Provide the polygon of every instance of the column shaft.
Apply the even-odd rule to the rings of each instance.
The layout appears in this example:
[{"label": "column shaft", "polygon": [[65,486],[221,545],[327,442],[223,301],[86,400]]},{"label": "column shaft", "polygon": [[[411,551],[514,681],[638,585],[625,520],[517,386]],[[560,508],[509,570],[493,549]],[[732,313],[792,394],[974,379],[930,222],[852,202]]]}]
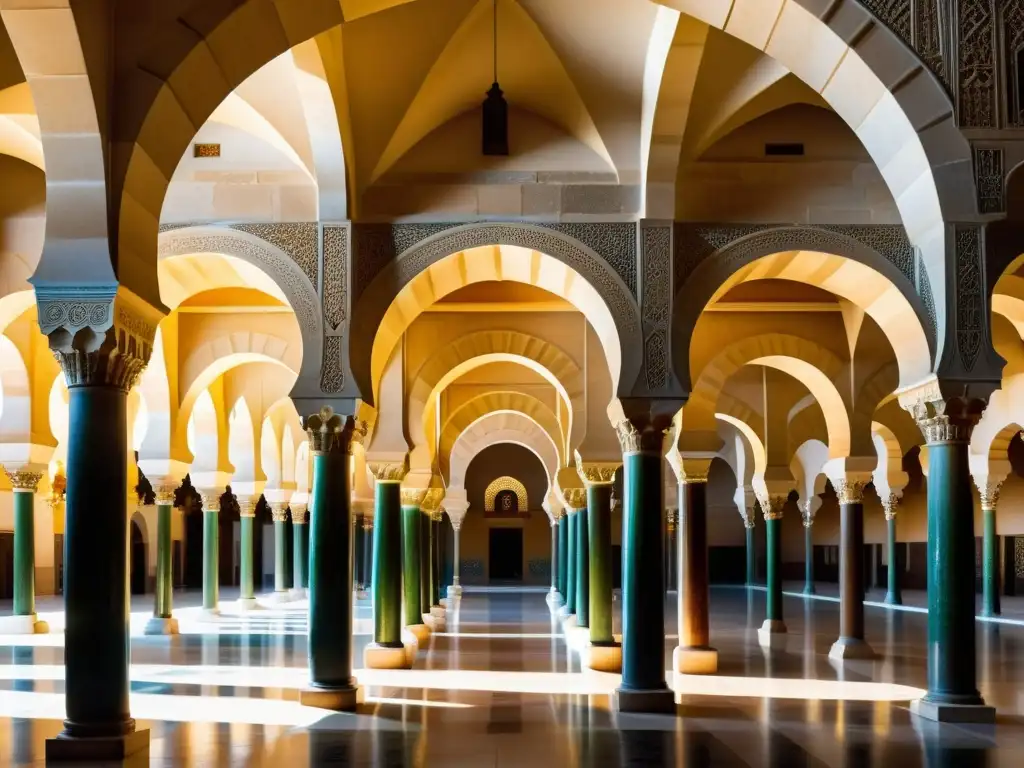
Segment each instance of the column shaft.
[{"label": "column shaft", "polygon": [[575,606],[576,604],[577,626],[584,627],[589,627],[590,591],[590,574],[588,509],[584,508],[576,513],[577,560],[576,565],[576,575],[577,581]]},{"label": "column shaft", "polygon": [[373,552],[373,519],[364,516],[363,531],[363,562],[362,581],[365,589],[369,591],[372,586],[373,562],[374,557]]},{"label": "column shaft", "polygon": [[1000,561],[999,548],[999,539],[996,533],[996,510],[991,508],[983,509],[983,522],[982,563],[983,567],[982,584],[982,616],[998,616],[1001,612],[999,585],[1000,581],[999,566]]},{"label": "column shaft", "polygon": [[304,522],[297,522],[293,515],[292,524],[292,545],[293,555],[292,559],[293,589],[298,591],[308,584],[308,577],[309,555],[307,547],[309,542],[308,533],[308,524]]},{"label": "column shaft", "polygon": [[756,582],[756,553],[755,530],[753,525],[745,526],[745,538],[746,546],[745,550],[746,558],[746,586],[753,586]]},{"label": "column shaft", "polygon": [[307,519],[307,523],[300,526],[299,530],[303,541],[302,545],[303,559],[301,571],[302,578],[300,586],[305,590],[308,590],[310,574],[309,565],[309,558],[311,534],[311,530]]},{"label": "column shaft", "polygon": [[401,506],[402,526],[403,574],[404,608],[404,623],[408,626],[422,624],[421,595],[421,522],[422,514],[418,506]]},{"label": "column shaft", "polygon": [[378,481],[375,488],[375,508],[373,532],[372,581],[374,625],[374,642],[381,646],[395,648],[403,647],[401,640],[402,614],[402,543],[403,524],[399,483]]},{"label": "column shaft", "polygon": [[587,489],[587,510],[590,554],[589,563],[590,598],[589,609],[590,642],[594,645],[609,645],[614,643],[612,622],[613,584],[612,578],[611,509],[612,484],[607,483],[589,485]]},{"label": "column shaft", "polygon": [[621,691],[666,691],[664,647],[665,636],[664,609],[663,531],[661,509],[663,498],[662,456],[660,452],[625,452],[623,467],[624,488],[623,509],[624,522],[622,607],[623,657]]},{"label": "column shaft", "polygon": [[353,559],[354,589],[360,588],[363,583],[363,542],[364,534],[361,523],[361,516],[357,515],[352,515]]},{"label": "column shaft", "polygon": [[440,566],[440,540],[439,521],[432,518],[429,519],[430,539],[431,565],[430,594],[430,603],[431,607],[440,605],[440,583],[441,579]]},{"label": "column shaft", "polygon": [[275,564],[274,568],[275,580],[275,593],[282,593],[288,590],[287,580],[287,549],[286,530],[287,522],[284,518],[278,520],[276,512],[273,523]]},{"label": "column shaft", "polygon": [[551,592],[558,592],[558,580],[557,576],[558,564],[558,519],[551,526],[551,558],[550,562]]},{"label": "column shaft", "polygon": [[830,651],[830,658],[869,658],[874,656],[873,652],[864,640],[864,597],[865,591],[864,562],[863,505],[859,493],[845,499],[843,492],[839,490],[841,523],[840,536],[840,636]]},{"label": "column shaft", "polygon": [[805,584],[803,593],[807,595],[812,595],[816,592],[814,584],[814,558],[813,527],[813,521],[804,520],[805,554]]},{"label": "column shaft", "polygon": [[781,518],[766,520],[767,577],[766,582],[766,619],[770,621],[783,622],[781,563]]},{"label": "column shaft", "polygon": [[558,560],[557,564],[558,570],[558,590],[564,602],[567,598],[568,543],[568,509],[558,521]]},{"label": "column shaft", "polygon": [[129,714],[129,618],[127,592],[127,449],[126,392],[118,388],[101,386],[74,386],[69,388],[69,431],[65,522],[64,589],[66,618],[65,641],[65,691],[66,707],[65,734],[75,737],[119,736],[134,732],[135,724]]},{"label": "column shaft", "polygon": [[13,614],[17,616],[29,616],[35,614],[35,593],[34,570],[35,565],[34,506],[35,493],[29,490],[15,489],[13,502],[14,532]]},{"label": "column shaft", "polygon": [[885,602],[894,605],[902,604],[899,566],[897,552],[897,533],[896,528],[897,524],[895,515],[889,515],[886,520],[887,526],[888,567],[887,574],[887,591]]},{"label": "column shaft", "polygon": [[666,510],[666,545],[665,549],[666,565],[666,585],[668,590],[678,590],[680,586],[678,574],[679,564],[678,560],[679,522],[678,518],[679,510],[675,512],[676,517],[672,520],[673,510]]},{"label": "column shaft", "polygon": [[460,574],[460,542],[461,522],[459,526],[453,526],[453,586],[461,587]]},{"label": "column shaft", "polygon": [[679,646],[685,649],[708,649],[710,640],[708,560],[707,543],[706,482],[687,482],[679,485],[678,535],[679,541],[678,559],[679,563]]},{"label": "column shaft", "polygon": [[[352,581],[353,551],[347,437],[341,436],[343,444],[312,452],[313,471],[308,522],[297,527],[308,530],[310,550],[302,553],[303,563],[308,559],[309,609],[309,661],[312,688],[336,691],[349,691],[355,688],[356,682],[352,675],[353,586]],[[296,535],[297,542],[304,537]]]},{"label": "column shaft", "polygon": [[975,609],[975,569],[973,503],[968,465],[968,443],[965,439],[928,443],[929,471],[927,479],[928,495],[928,693],[923,699],[930,704],[983,705],[976,686]]},{"label": "column shaft", "polygon": [[219,592],[219,500],[215,495],[211,501],[204,501],[204,506],[217,505],[218,509],[204,509],[203,516],[203,608],[209,611],[216,610],[218,606]]},{"label": "column shaft", "polygon": [[255,583],[254,574],[253,551],[254,526],[255,518],[251,515],[242,515],[240,519],[240,599],[245,600],[254,599]]},{"label": "column shaft", "polygon": [[157,504],[157,554],[154,616],[161,618],[170,618],[172,613],[172,598],[173,582],[171,553],[172,547],[171,518],[173,508],[171,504]]},{"label": "column shaft", "polygon": [[576,604],[576,597],[577,581],[576,577],[577,557],[576,551],[578,544],[576,530],[576,513],[567,514],[568,523],[567,540],[567,584],[566,605],[567,615],[575,615],[577,611]]},{"label": "column shaft", "polygon": [[419,527],[419,547],[420,555],[419,566],[420,610],[421,618],[417,623],[423,623],[422,615],[431,613],[431,564],[430,535],[430,518],[421,509],[418,523]]}]

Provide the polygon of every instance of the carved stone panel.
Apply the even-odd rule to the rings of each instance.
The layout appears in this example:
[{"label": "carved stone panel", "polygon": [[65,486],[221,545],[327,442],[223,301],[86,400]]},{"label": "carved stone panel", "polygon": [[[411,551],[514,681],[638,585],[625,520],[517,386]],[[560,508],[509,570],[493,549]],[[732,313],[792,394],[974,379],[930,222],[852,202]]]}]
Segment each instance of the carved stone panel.
[{"label": "carved stone panel", "polygon": [[959,0],[956,4],[958,15],[958,96],[957,103],[959,124],[964,127],[994,127],[996,123],[995,30],[992,0]]},{"label": "carved stone panel", "polygon": [[306,275],[315,289],[319,291],[319,259],[318,226],[315,222],[297,223],[247,224],[236,224],[231,228],[250,233],[274,245],[289,255]]},{"label": "carved stone panel", "polygon": [[668,345],[671,310],[670,284],[671,278],[671,241],[672,231],[669,225],[641,227],[642,260],[642,290],[641,313],[644,337],[644,367],[646,383],[649,390],[656,391],[663,389],[669,385],[669,366]]},{"label": "carved stone panel", "polygon": [[324,226],[323,231],[323,309],[325,320],[325,329],[338,330],[347,320],[348,249],[348,237],[347,226]]},{"label": "carved stone panel", "polygon": [[983,332],[983,320],[982,315],[984,304],[981,264],[982,253],[980,228],[966,225],[958,225],[955,230],[956,262],[956,340],[962,366],[965,372],[971,372],[977,361],[981,347]]},{"label": "carved stone panel", "polygon": [[1024,127],[1024,0],[1006,0],[1001,6],[1001,22],[1000,26],[1005,65],[1005,81],[1007,85],[1007,105],[1008,125]]},{"label": "carved stone panel", "polygon": [[979,212],[985,214],[1005,212],[1005,205],[1004,186],[1005,182],[1004,169],[1004,153],[1002,149],[992,148],[976,148],[975,153],[975,170],[978,195],[978,204]]}]

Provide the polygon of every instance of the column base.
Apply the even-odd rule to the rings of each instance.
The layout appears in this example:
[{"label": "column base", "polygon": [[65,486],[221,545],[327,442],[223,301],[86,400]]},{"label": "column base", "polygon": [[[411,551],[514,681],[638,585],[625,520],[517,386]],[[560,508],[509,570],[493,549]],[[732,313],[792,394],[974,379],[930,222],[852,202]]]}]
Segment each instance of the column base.
[{"label": "column base", "polygon": [[877,658],[877,655],[868,643],[862,639],[840,637],[833,645],[830,650],[828,657],[833,660],[843,661],[848,660],[868,660]]},{"label": "column base", "polygon": [[422,647],[426,645],[432,633],[430,627],[424,623],[416,624],[406,625],[405,629],[414,636],[419,646]]},{"label": "column base", "polygon": [[148,753],[150,744],[150,730],[138,730],[127,734],[117,736],[84,738],[74,737],[61,733],[56,737],[45,741],[45,757],[47,764],[54,762],[122,762],[131,757]]},{"label": "column base", "polygon": [[677,673],[697,675],[717,673],[718,665],[718,650],[708,647],[689,647],[677,646],[673,652],[673,668]]},{"label": "column base", "polygon": [[574,614],[571,614],[567,604],[563,603],[557,612],[559,619],[564,620],[569,616]]},{"label": "column base", "polygon": [[588,626],[575,624],[571,627],[566,626],[564,632],[567,646],[580,652],[590,644],[590,630]]},{"label": "column base", "polygon": [[457,601],[461,598],[462,593],[462,589],[461,585],[452,585],[447,588],[447,595],[449,600],[454,599]]},{"label": "column base", "polygon": [[49,626],[47,622],[39,620],[37,614],[7,616],[0,617],[0,635],[18,635],[45,634],[49,633]]},{"label": "column base", "polygon": [[424,614],[423,618],[424,624],[428,627],[431,632],[442,632],[446,630],[446,617],[438,617],[432,614]]},{"label": "column base", "polygon": [[430,615],[436,618],[440,618],[442,619],[446,617],[446,609],[439,605],[435,605],[430,607]]},{"label": "column base", "polygon": [[887,592],[883,602],[888,605],[902,605],[902,599],[900,595],[895,595],[891,592]]},{"label": "column base", "polygon": [[556,590],[552,589],[546,596],[545,600],[553,612],[558,610],[564,603],[560,595]]},{"label": "column base", "polygon": [[174,635],[179,634],[179,627],[177,619],[170,617],[159,617],[153,616],[146,623],[144,630],[144,635]]},{"label": "column base", "polygon": [[816,595],[816,588],[812,585],[805,585],[804,590],[803,588],[802,594],[807,595]]},{"label": "column base", "polygon": [[245,613],[261,609],[255,598],[240,598],[237,602],[237,607],[239,611]]},{"label": "column base", "polygon": [[975,704],[965,704],[938,702],[929,700],[927,696],[920,699],[912,701],[910,705],[911,713],[925,719],[939,722],[960,723],[994,724],[996,720],[996,711],[994,707],[986,705],[979,696]]},{"label": "column base", "polygon": [[563,630],[566,634],[578,625],[578,617],[574,614],[567,614],[562,620]]},{"label": "column base", "polygon": [[301,705],[306,706],[336,711],[354,711],[364,701],[365,693],[363,686],[356,685],[351,687],[335,689],[311,687],[300,690],[299,701]]},{"label": "column base", "polygon": [[784,648],[786,644],[786,639],[787,627],[783,621],[766,619],[762,625],[757,631],[759,645],[763,648],[771,649]]},{"label": "column base", "polygon": [[589,644],[580,650],[581,667],[602,672],[615,673],[621,673],[622,663],[622,648],[620,643],[605,643],[603,644]]},{"label": "column base", "polygon": [[371,643],[365,647],[363,657],[364,667],[371,669],[411,669],[417,650],[415,646],[411,647],[411,655],[409,652],[410,648],[404,645],[400,647],[383,646],[376,643]]},{"label": "column base", "polygon": [[667,688],[647,690],[629,690],[617,687],[612,694],[611,708],[620,713],[641,713],[676,714],[675,696],[674,692]]}]

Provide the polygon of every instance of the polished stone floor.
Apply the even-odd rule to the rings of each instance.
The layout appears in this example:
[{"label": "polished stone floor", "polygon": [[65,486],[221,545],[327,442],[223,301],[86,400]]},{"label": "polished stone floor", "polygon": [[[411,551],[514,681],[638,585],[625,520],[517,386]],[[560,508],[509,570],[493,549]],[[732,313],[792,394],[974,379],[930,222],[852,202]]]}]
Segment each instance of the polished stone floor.
[{"label": "polished stone floor", "polygon": [[[608,710],[616,676],[581,672],[538,592],[467,593],[446,631],[435,635],[411,672],[357,671],[369,697],[359,714],[337,714],[300,706],[296,696],[305,679],[305,623],[301,604],[248,617],[227,615],[216,625],[200,624],[189,599],[180,600],[184,634],[174,638],[132,637],[132,709],[141,727],[151,729],[151,766],[283,766],[322,765],[399,766],[759,766],[879,767],[948,766],[1024,767],[1024,628],[978,623],[979,679],[983,694],[1001,713],[997,727],[940,726],[913,718],[906,707],[926,683],[926,616],[868,608],[868,637],[881,658],[837,668],[826,657],[839,625],[836,603],[786,598],[787,647],[767,654],[757,646],[755,631],[764,613],[763,592],[723,587],[712,592],[712,636],[721,658],[718,676],[676,678],[680,716],[618,716]],[[63,708],[62,634],[24,638],[0,637],[0,766],[41,764],[45,739],[59,731]],[[369,639],[368,605],[357,607],[356,659]],[[674,644],[674,611],[668,607],[667,659]]]}]

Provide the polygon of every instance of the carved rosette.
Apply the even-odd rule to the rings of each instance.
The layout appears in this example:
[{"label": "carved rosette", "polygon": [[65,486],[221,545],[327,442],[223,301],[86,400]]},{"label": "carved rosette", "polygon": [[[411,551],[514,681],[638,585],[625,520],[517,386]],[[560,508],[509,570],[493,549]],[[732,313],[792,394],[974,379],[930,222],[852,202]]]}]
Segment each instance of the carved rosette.
[{"label": "carved rosette", "polygon": [[401,506],[406,507],[417,507],[421,509],[424,500],[429,489],[423,488],[402,488],[400,493],[401,499]]},{"label": "carved rosette", "polygon": [[367,462],[367,470],[376,483],[400,483],[405,477],[408,472],[408,458],[406,457],[403,462]]},{"label": "carved rosette", "polygon": [[367,423],[354,417],[337,414],[329,406],[325,406],[318,413],[305,417],[303,425],[309,439],[311,453],[315,455],[336,452],[350,456],[353,443],[361,443],[367,433]]},{"label": "carved rosette", "polygon": [[996,510],[998,503],[1002,481],[990,480],[977,484],[980,498],[980,505],[983,510]]},{"label": "carved rosette", "polygon": [[587,504],[586,497],[586,490],[583,488],[567,488],[562,490],[563,501],[567,509],[572,513],[586,508]]},{"label": "carved rosette", "polygon": [[237,501],[239,509],[239,514],[241,518],[254,518],[258,499],[254,499],[250,497],[237,497]]},{"label": "carved rosette", "polygon": [[284,523],[288,521],[288,504],[285,502],[271,502],[270,504],[272,521],[276,523]]},{"label": "carved rosette", "polygon": [[20,470],[10,471],[5,468],[4,471],[11,485],[14,492],[31,493],[35,492],[42,477],[42,473],[30,470]]},{"label": "carved rosette", "polygon": [[853,504],[862,504],[865,484],[864,480],[843,478],[832,481],[840,505]]},{"label": "carved rosette", "polygon": [[64,286],[36,286],[39,328],[48,338],[50,348],[61,367],[69,388],[84,386],[112,386],[127,392],[133,387],[150,359],[156,332],[162,313],[128,290],[114,284],[91,288],[74,287],[73,291]]},{"label": "carved rosette", "polygon": [[888,521],[895,519],[900,499],[896,494],[891,492],[881,499],[881,503],[883,508],[885,519]]},{"label": "carved rosette", "polygon": [[758,502],[760,506],[765,520],[781,520],[783,516],[783,510],[788,496],[778,495],[771,495],[765,497],[759,498]]},{"label": "carved rosette", "polygon": [[291,506],[291,519],[293,524],[298,525],[307,524],[309,520],[309,515],[307,506],[303,504],[295,504]]}]

